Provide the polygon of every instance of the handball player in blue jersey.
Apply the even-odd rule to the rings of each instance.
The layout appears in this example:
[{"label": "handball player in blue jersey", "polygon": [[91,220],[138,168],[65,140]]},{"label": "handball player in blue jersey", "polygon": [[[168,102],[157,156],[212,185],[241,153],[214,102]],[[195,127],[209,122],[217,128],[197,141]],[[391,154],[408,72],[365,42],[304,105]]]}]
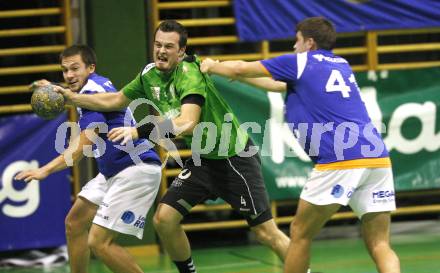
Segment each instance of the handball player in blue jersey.
[{"label": "handball player in blue jersey", "polygon": [[[83,187],[66,218],[66,233],[71,272],[76,273],[87,272],[90,250],[106,264],[113,272],[126,273],[138,273],[143,272],[127,251],[115,242],[116,237],[121,233],[135,236],[142,239],[147,212],[155,199],[160,184],[161,174],[161,161],[149,142],[140,139],[123,147],[108,140],[106,133],[116,127],[126,126],[129,121],[133,127],[135,123],[129,108],[118,111],[104,113],[78,108],[80,133],[76,140],[71,141],[65,152],[40,168],[19,173],[15,178],[28,182],[35,180],[42,180],[52,173],[69,167],[69,157],[77,163],[93,144],[93,155],[97,161],[99,174]],[[96,57],[92,49],[83,45],[75,45],[64,50],[60,56],[61,65],[64,79],[72,91],[87,94],[117,92],[110,80],[95,73]],[[36,84],[43,85],[50,83],[42,79]]]},{"label": "handball player in blue jersey", "polygon": [[372,123],[363,102],[352,70],[347,61],[331,52],[336,40],[336,34],[333,24],[323,17],[311,17],[300,22],[296,28],[296,41],[293,54],[288,54],[266,60],[251,62],[235,61],[217,62],[208,58],[201,65],[201,71],[245,81],[256,86],[264,86],[271,91],[286,92],[285,103],[286,108],[285,117],[302,146],[315,164],[314,168],[301,194],[295,218],[291,225],[291,241],[285,263],[284,273],[305,273],[309,265],[311,242],[325,224],[342,205],[349,205],[361,221],[363,239],[380,273],[400,273],[399,259],[390,246],[389,234],[390,224],[390,211],[395,210],[394,185],[389,155],[380,135]]}]

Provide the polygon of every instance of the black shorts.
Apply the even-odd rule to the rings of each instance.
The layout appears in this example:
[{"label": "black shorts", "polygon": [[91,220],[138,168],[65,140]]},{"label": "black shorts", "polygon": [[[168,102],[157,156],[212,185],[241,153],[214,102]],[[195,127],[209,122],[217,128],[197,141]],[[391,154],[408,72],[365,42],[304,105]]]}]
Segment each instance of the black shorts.
[{"label": "black shorts", "polygon": [[272,219],[271,209],[261,170],[261,162],[258,153],[251,157],[245,157],[235,156],[225,159],[201,159],[201,166],[195,166],[192,159],[188,159],[179,175],[175,179],[166,193],[163,197],[160,202],[167,204],[179,211],[184,216],[189,213],[192,207],[203,202],[208,199],[215,199],[219,197],[231,205],[232,208],[244,215],[250,226],[254,226],[265,222]]}]

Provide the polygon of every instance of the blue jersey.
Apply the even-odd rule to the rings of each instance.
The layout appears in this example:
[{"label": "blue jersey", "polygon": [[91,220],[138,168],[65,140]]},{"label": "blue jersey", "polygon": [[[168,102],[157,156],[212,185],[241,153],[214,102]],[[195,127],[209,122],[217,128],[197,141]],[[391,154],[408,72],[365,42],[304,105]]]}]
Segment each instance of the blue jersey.
[{"label": "blue jersey", "polygon": [[[96,158],[99,172],[108,177],[113,176],[127,167],[135,164],[130,155],[134,156],[143,162],[147,162],[161,164],[160,160],[156,152],[152,149],[152,145],[148,142],[141,139],[134,141],[134,146],[137,147],[142,143],[141,148],[146,151],[141,152],[135,151],[135,148],[125,151],[117,147],[120,144],[107,140],[106,132],[98,135],[105,141],[105,150],[103,150],[104,145],[94,145],[94,157]],[[108,127],[109,132],[112,128],[127,126],[123,121],[127,113],[130,118],[130,126],[135,126],[135,121],[129,108],[122,111],[108,112],[98,112],[86,109],[77,108],[80,116],[79,121],[79,125],[82,131],[89,127],[96,127],[91,123],[105,123]],[[84,94],[90,94],[106,92],[114,92],[118,91],[113,86],[110,80],[94,73],[89,76],[85,86],[81,89],[79,93]]]},{"label": "blue jersey", "polygon": [[[285,119],[296,135],[300,144],[309,155],[313,162],[320,164],[324,164],[362,159],[387,159],[385,166],[389,165],[388,152],[380,135],[372,123],[370,119],[363,101],[361,100],[360,93],[351,68],[346,60],[326,50],[316,50],[302,53],[283,55],[275,58],[261,61],[262,65],[275,80],[287,82],[287,92],[285,100]],[[356,167],[365,167],[378,166],[372,161],[356,162]],[[382,163],[386,161],[376,160]]]}]

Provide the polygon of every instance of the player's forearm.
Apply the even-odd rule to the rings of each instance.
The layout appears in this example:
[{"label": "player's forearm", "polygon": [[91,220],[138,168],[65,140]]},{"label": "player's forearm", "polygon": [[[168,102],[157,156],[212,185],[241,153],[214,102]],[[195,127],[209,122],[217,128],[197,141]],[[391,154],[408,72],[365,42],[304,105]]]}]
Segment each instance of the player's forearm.
[{"label": "player's forearm", "polygon": [[239,77],[241,78],[236,78],[240,81],[261,89],[265,91],[278,92],[283,92],[287,91],[287,84],[283,82],[273,80],[273,79],[268,77],[254,78],[245,78]]},{"label": "player's forearm", "polygon": [[242,77],[246,77],[245,73],[242,68],[243,64],[246,62],[240,61],[223,61],[225,62],[216,63],[209,68],[209,73],[214,74],[215,74],[233,79],[236,79]]},{"label": "player's forearm", "polygon": [[[63,170],[69,167],[71,167],[67,164],[67,160],[65,158],[65,154],[61,154],[61,155],[57,157],[42,167],[40,168],[49,175],[56,172]],[[77,162],[81,156],[79,155],[73,155],[73,162]]]},{"label": "player's forearm", "polygon": [[181,117],[177,117],[172,120],[175,134],[176,136],[179,135],[192,135],[194,128],[197,124],[198,122],[193,120]]},{"label": "player's forearm", "polygon": [[268,77],[267,72],[262,65],[260,61],[251,62],[239,61],[234,61],[216,62],[210,59],[208,59],[202,62],[201,69],[204,72],[220,75],[233,79],[244,78],[251,78]]},{"label": "player's forearm", "polygon": [[118,93],[116,92],[114,93],[109,93],[85,94],[76,94],[71,98],[71,102],[75,105],[79,107],[91,110],[104,112],[120,110],[126,107],[124,103],[118,99]]}]

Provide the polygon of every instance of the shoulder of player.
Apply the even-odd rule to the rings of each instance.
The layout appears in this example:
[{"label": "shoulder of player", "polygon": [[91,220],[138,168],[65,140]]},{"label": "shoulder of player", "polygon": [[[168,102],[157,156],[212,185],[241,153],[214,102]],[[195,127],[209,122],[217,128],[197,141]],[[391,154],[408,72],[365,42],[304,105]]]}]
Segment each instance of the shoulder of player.
[{"label": "shoulder of player", "polygon": [[108,91],[115,90],[111,81],[107,78],[94,73],[87,81],[87,82],[83,87],[79,93],[83,94],[84,93],[100,93]]},{"label": "shoulder of player", "polygon": [[141,72],[141,76],[145,76],[143,75],[151,73],[155,70],[152,68],[155,68],[156,67],[154,62],[152,63],[150,63],[145,66],[142,70]]},{"label": "shoulder of player", "polygon": [[342,57],[335,55],[331,52],[330,51],[326,52],[327,51],[323,51],[317,50],[319,51],[311,51],[307,52],[307,58],[312,59],[316,61],[320,62],[324,61],[332,63],[341,63],[348,64],[348,61]]},{"label": "shoulder of player", "polygon": [[193,75],[198,74],[202,75],[199,64],[196,62],[181,61],[178,66],[176,72],[180,75],[190,74]]}]

